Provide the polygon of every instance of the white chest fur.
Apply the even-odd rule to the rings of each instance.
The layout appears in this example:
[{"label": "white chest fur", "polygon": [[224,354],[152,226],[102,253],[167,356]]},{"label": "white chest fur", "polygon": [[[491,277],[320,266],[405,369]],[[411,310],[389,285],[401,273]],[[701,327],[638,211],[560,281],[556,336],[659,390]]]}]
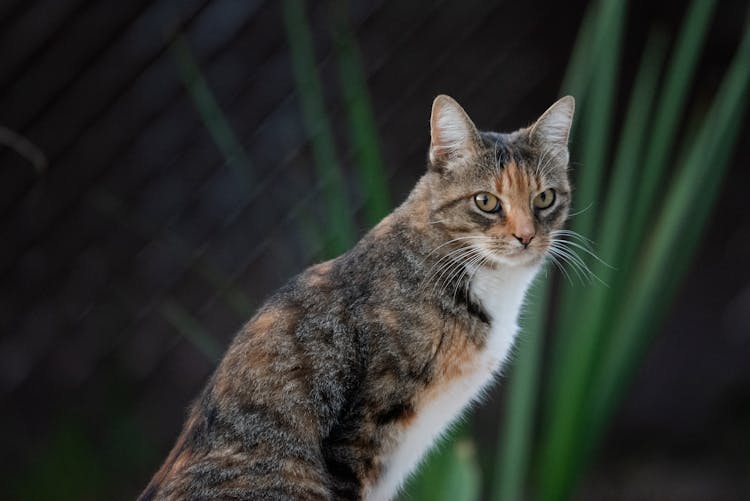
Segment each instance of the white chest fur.
[{"label": "white chest fur", "polygon": [[491,320],[491,331],[485,348],[472,363],[473,369],[465,371],[460,378],[454,379],[441,390],[440,394],[417,410],[417,414],[400,436],[398,445],[387,460],[384,472],[364,497],[369,501],[387,501],[395,495],[403,481],[419,462],[425,453],[437,439],[471,402],[477,399],[506,359],[512,347],[517,330],[517,320],[526,290],[539,267],[513,267],[494,270],[480,270],[475,274],[471,284],[471,291],[474,298],[480,301]]}]

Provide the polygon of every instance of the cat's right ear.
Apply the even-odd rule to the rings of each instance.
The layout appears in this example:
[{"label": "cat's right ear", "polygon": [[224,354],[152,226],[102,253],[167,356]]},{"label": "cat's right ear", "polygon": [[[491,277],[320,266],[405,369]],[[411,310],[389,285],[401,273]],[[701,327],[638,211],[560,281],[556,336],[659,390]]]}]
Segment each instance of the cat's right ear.
[{"label": "cat's right ear", "polygon": [[531,126],[530,135],[532,141],[545,146],[567,150],[569,134],[572,123],[575,107],[575,99],[569,95],[561,98],[548,108],[536,122]]},{"label": "cat's right ear", "polygon": [[431,167],[437,170],[442,170],[449,161],[460,159],[468,159],[477,154],[479,142],[479,133],[472,121],[460,105],[452,98],[446,95],[439,95],[434,99],[430,121],[431,133],[431,142],[429,156]]}]

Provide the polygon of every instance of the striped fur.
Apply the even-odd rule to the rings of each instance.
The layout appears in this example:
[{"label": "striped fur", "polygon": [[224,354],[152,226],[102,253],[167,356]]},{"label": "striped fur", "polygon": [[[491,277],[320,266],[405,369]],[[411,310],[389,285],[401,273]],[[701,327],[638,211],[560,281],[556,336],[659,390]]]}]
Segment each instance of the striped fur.
[{"label": "striped fur", "polygon": [[[347,254],[305,270],[272,296],[238,334],[195,404],[174,447],[139,499],[143,500],[276,499],[390,499],[436,437],[490,381],[507,356],[515,337],[517,315],[527,286],[545,258],[554,231],[562,227],[571,200],[567,176],[567,133],[572,117],[572,98],[563,98],[531,127],[508,134],[480,133],[456,102],[440,95],[433,106],[431,158],[429,168],[405,202],[368,233]],[[475,193],[492,192],[503,204],[497,214],[482,213],[474,202]],[[534,210],[532,199],[548,187],[556,191],[555,205],[543,211]],[[513,235],[522,227],[533,239],[525,246]]]}]

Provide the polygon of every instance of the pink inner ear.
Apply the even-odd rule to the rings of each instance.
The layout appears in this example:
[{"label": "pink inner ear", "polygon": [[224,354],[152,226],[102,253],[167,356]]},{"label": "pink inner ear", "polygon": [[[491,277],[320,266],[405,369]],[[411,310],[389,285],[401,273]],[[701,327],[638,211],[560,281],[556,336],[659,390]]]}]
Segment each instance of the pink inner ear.
[{"label": "pink inner ear", "polygon": [[431,119],[431,147],[430,156],[432,160],[446,160],[464,156],[471,152],[474,129],[473,125],[463,111],[455,103],[439,102],[433,111]]},{"label": "pink inner ear", "polygon": [[548,108],[532,127],[532,134],[538,137],[541,141],[562,147],[566,147],[575,107],[575,100],[570,96],[565,96]]}]

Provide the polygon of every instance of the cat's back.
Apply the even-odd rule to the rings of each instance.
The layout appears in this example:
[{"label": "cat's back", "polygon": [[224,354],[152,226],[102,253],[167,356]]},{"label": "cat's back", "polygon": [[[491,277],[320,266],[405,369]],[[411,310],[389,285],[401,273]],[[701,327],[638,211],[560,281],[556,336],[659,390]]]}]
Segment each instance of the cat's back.
[{"label": "cat's back", "polygon": [[363,436],[362,406],[373,406],[360,400],[369,368],[389,365],[393,360],[372,360],[372,337],[386,336],[409,321],[403,301],[397,301],[398,284],[410,274],[408,260],[398,258],[403,246],[385,233],[393,229],[387,220],[345,255],[311,267],[285,284],[237,334],[200,398],[194,403],[178,441],[140,499],[329,499],[343,493],[359,492],[363,473],[352,463],[338,464],[336,459],[338,442],[357,441]]},{"label": "cat's back", "polygon": [[141,500],[176,499],[331,499],[327,470],[320,453],[321,438],[327,417],[336,412],[339,390],[335,382],[351,364],[353,348],[343,337],[330,335],[337,329],[337,299],[331,277],[335,262],[329,261],[312,267],[293,279],[269,300],[236,336],[201,396],[192,407],[182,432],[167,459],[141,496]]}]

